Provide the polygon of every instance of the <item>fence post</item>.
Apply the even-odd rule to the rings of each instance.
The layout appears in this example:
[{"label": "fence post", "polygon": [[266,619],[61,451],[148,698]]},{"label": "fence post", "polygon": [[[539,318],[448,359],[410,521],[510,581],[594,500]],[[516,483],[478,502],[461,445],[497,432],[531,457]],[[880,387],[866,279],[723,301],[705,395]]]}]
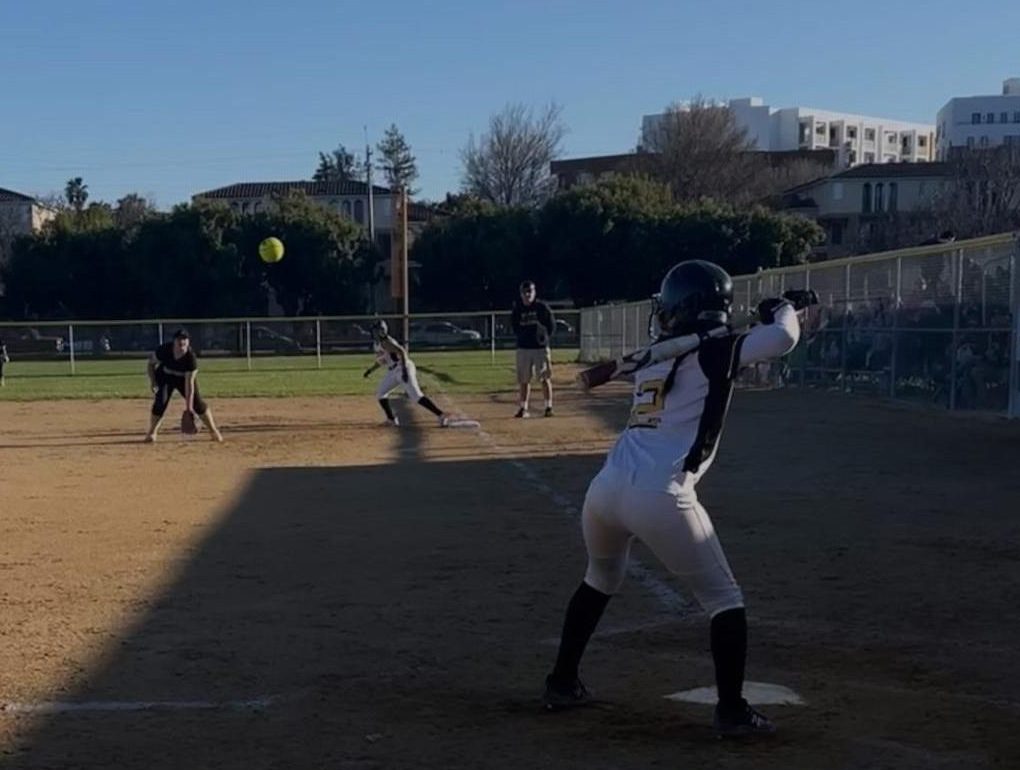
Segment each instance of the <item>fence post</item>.
[{"label": "fence post", "polygon": [[1012,319],[1008,358],[1009,366],[1008,380],[1009,386],[1008,414],[1011,418],[1020,416],[1020,373],[1020,318],[1020,277],[1017,273],[1017,250],[1020,246],[1020,242],[1014,239],[1014,247],[1009,257],[1010,288],[1009,293],[1009,305]]},{"label": "fence post", "polygon": [[68,334],[70,361],[70,371],[72,375],[76,374],[74,343],[74,337],[73,324],[68,324]]},{"label": "fence post", "polygon": [[164,341],[163,321],[159,321],[157,325],[158,325],[158,340],[160,345],[162,345]]},{"label": "fence post", "polygon": [[316,334],[316,346],[317,366],[318,370],[322,368],[321,330],[321,318],[316,318],[315,326]]},{"label": "fence post", "polygon": [[496,358],[496,316],[495,312],[491,312],[489,320],[490,342],[490,351],[491,363],[495,366]]},{"label": "fence post", "polygon": [[247,320],[245,323],[246,335],[246,345],[245,343],[246,350],[247,368],[250,372],[252,369],[251,342],[251,321]]},{"label": "fence post", "polygon": [[[801,389],[806,389],[806,375],[809,351],[805,344],[801,358],[800,385]],[[810,273],[810,267],[805,265],[804,277],[805,289],[810,291],[811,287]],[[819,343],[824,348],[824,338],[820,338]],[[806,318],[808,311],[805,311]]]},{"label": "fence post", "polygon": [[890,371],[890,398],[896,399],[897,366],[899,329],[898,324],[900,309],[902,301],[902,257],[896,257],[895,292],[892,313],[892,337]]},{"label": "fence post", "polygon": [[850,392],[847,373],[847,360],[848,332],[851,302],[850,291],[851,293],[851,266],[848,262],[845,268],[844,305],[844,314],[842,326],[841,354],[840,375],[844,392]]},{"label": "fence post", "polygon": [[962,249],[958,249],[953,254],[954,306],[950,353],[950,373],[949,410],[955,410],[956,406],[957,384],[957,356],[960,313],[960,307],[962,299]]}]

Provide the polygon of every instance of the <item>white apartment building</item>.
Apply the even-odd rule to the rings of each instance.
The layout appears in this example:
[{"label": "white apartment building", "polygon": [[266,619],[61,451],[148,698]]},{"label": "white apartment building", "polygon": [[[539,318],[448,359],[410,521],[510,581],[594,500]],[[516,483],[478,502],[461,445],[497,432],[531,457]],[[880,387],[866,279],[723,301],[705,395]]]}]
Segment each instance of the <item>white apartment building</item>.
[{"label": "white apartment building", "polygon": [[1007,144],[1020,144],[1020,78],[1010,78],[1003,81],[1002,95],[989,95],[951,98],[937,113],[936,126],[937,157],[941,160],[947,159],[953,147],[964,147],[972,149],[990,148]]},{"label": "white apartment building", "polygon": [[[808,107],[772,108],[757,97],[729,100],[725,106],[731,110],[739,127],[744,129],[757,150],[780,151],[836,149],[844,153],[846,165],[897,162],[925,162],[933,160],[935,155],[935,127],[931,125],[822,110]],[[648,137],[664,118],[664,114],[645,115],[642,122],[642,138]]]}]

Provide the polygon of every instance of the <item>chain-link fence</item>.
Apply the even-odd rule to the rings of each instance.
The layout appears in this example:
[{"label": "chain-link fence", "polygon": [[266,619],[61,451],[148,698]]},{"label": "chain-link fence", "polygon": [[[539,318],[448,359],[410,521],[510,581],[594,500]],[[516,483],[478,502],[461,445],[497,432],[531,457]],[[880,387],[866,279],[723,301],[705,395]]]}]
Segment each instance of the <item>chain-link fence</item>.
[{"label": "chain-link fence", "polygon": [[[204,358],[245,358],[252,369],[259,358],[282,356],[308,356],[321,364],[323,356],[360,352],[371,349],[371,326],[381,318],[386,321],[394,338],[405,340],[403,316],[344,316],[336,317],[208,319],[162,319],[138,321],[0,322],[0,338],[5,344],[12,361],[66,361],[68,374],[74,374],[82,361],[145,357],[161,343],[170,339],[178,328],[187,328],[197,354]],[[411,350],[496,350],[514,347],[516,339],[512,329],[510,311],[411,315],[407,320]],[[579,311],[556,310],[556,330],[549,342],[554,349],[577,349],[579,342]]]},{"label": "chain-link fence", "polygon": [[[746,384],[814,386],[935,404],[956,410],[982,410],[1020,416],[1020,323],[1017,260],[1020,255],[1016,235],[1005,235],[767,271],[734,278],[734,317],[738,319],[753,310],[760,300],[793,288],[812,288],[818,293],[822,308],[822,326],[783,361],[759,367],[746,375]],[[581,313],[580,356],[588,362],[614,357],[647,343],[650,301],[588,308]]]}]

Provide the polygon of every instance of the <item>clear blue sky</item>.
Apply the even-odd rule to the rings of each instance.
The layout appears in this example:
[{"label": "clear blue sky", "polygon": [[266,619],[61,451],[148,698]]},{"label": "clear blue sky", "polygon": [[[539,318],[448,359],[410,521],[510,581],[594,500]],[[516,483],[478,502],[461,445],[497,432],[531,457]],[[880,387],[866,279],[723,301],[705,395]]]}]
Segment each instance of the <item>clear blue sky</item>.
[{"label": "clear blue sky", "polygon": [[641,116],[698,93],[719,98],[758,95],[774,106],[802,105],[927,122],[950,96],[1000,92],[1002,78],[1020,75],[1020,3],[1003,0],[885,2],[877,4],[741,0],[702,2],[668,0],[511,2],[279,0],[172,0],[167,2],[94,0],[0,1],[0,186],[38,195],[61,190],[69,176],[83,176],[94,199],[114,200],[130,191],[153,195],[161,208],[189,198],[191,193],[239,181],[308,178],[316,165],[316,153],[341,143],[364,150],[366,127],[373,146],[391,121],[403,130],[419,160],[422,197],[438,198],[459,185],[459,151],[471,132],[483,132],[489,115],[509,101],[561,103],[569,133],[564,146],[566,157],[627,151],[635,145]]}]

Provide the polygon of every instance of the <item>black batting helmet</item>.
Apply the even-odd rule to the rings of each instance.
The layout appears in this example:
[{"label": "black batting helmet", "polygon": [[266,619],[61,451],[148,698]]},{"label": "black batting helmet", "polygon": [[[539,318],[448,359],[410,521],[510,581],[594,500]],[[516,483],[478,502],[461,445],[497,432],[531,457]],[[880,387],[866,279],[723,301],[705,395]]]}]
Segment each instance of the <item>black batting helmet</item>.
[{"label": "black batting helmet", "polygon": [[732,281],[728,273],[716,264],[701,260],[692,260],[679,263],[669,270],[662,282],[660,293],[654,297],[653,316],[658,325],[661,336],[670,337],[703,331],[729,323],[733,291]]}]

